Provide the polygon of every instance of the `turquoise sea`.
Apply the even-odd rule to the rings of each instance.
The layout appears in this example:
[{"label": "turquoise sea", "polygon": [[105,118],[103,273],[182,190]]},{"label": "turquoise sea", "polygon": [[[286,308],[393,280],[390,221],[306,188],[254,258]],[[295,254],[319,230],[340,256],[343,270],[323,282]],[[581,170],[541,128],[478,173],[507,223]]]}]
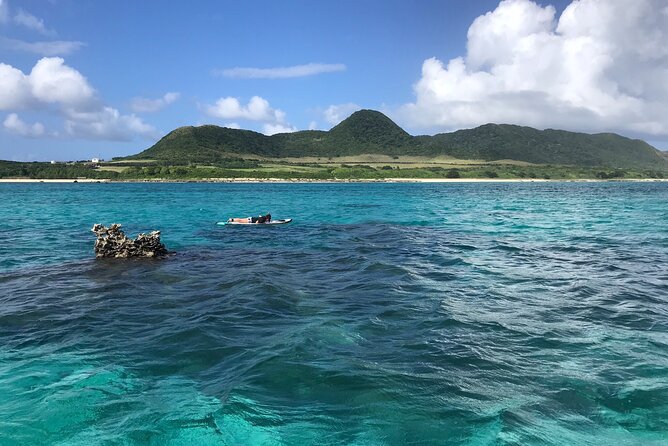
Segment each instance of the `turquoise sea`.
[{"label": "turquoise sea", "polygon": [[[668,445],[668,183],[551,183],[343,184],[1,184],[0,193],[0,445]],[[159,228],[165,244],[177,253],[165,260],[94,260],[92,225],[119,222],[130,236]],[[291,225],[268,227],[227,227],[214,224],[229,217],[262,213],[295,220]]]}]

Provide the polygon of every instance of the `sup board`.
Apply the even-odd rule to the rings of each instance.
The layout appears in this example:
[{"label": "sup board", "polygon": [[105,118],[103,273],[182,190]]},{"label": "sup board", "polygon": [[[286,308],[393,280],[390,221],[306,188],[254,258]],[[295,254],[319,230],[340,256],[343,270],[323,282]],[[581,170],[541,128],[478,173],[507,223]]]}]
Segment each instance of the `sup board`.
[{"label": "sup board", "polygon": [[234,225],[255,226],[259,226],[278,225],[291,223],[292,219],[279,219],[273,220],[265,223],[251,223],[229,222],[217,222],[217,225]]}]

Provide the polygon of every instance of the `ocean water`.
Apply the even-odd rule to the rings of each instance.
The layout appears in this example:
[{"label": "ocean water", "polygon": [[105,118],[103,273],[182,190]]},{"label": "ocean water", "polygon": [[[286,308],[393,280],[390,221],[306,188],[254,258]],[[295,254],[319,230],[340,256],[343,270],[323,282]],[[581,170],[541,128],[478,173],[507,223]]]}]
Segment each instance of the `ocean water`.
[{"label": "ocean water", "polygon": [[[1,184],[0,193],[0,445],[668,445],[668,183],[307,184],[102,184]],[[92,225],[119,222],[130,235],[159,228],[167,247],[177,253],[164,260],[94,260]],[[275,218],[295,218],[291,225],[271,227],[228,227],[214,225],[218,220],[270,211]]]}]

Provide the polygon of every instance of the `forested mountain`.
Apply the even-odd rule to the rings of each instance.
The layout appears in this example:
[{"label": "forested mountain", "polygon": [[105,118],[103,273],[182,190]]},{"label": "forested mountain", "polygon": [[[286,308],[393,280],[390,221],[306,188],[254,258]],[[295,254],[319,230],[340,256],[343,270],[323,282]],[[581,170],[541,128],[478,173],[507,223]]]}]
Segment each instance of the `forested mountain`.
[{"label": "forested mountain", "polygon": [[211,125],[181,127],[171,132],[147,150],[125,159],[147,159],[168,161],[174,164],[216,162],[229,157],[331,157],[370,154],[428,156],[446,155],[462,159],[527,161],[531,163],[628,168],[668,169],[668,160],[665,155],[643,141],[631,139],[612,133],[593,134],[577,133],[560,130],[541,130],[513,125],[487,124],[476,128],[428,136],[411,136],[385,115],[374,110],[360,110],[328,131],[304,131],[266,136],[254,131],[225,128]]}]

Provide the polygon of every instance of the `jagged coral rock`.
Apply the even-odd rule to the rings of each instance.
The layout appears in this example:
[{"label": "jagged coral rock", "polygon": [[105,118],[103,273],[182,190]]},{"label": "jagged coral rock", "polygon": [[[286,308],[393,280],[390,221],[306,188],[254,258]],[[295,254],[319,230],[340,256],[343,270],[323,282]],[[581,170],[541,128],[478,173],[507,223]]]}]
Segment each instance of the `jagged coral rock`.
[{"label": "jagged coral rock", "polygon": [[95,253],[97,258],[119,258],[142,257],[161,257],[168,254],[166,247],[160,242],[160,231],[153,231],[148,234],[139,234],[136,239],[128,238],[121,229],[121,224],[113,224],[109,227],[99,224],[95,224],[91,230],[98,236],[94,246]]}]

